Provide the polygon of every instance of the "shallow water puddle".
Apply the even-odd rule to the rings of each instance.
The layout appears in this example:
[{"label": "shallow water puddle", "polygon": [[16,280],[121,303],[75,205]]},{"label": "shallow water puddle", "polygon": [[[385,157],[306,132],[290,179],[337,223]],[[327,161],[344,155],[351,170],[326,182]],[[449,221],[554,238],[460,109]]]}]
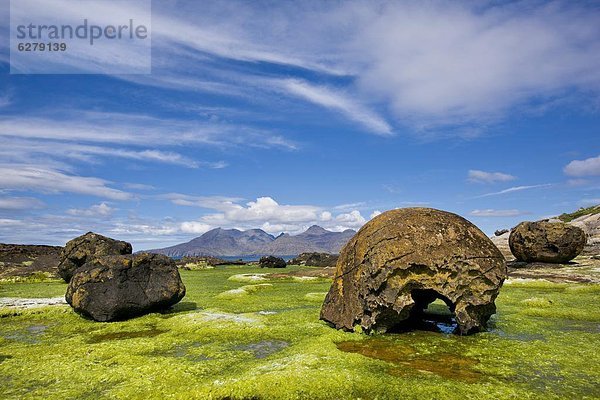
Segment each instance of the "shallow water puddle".
[{"label": "shallow water puddle", "polygon": [[250,351],[254,354],[255,358],[259,359],[264,358],[289,346],[289,342],[278,340],[266,340],[258,342],[239,346],[234,348],[235,350]]},{"label": "shallow water puddle", "polygon": [[566,319],[555,322],[552,327],[558,330],[565,332],[577,332],[596,333],[600,333],[600,323],[592,321],[587,321],[569,320]]},{"label": "shallow water puddle", "polygon": [[36,324],[34,325],[29,325],[24,329],[7,334],[2,336],[6,339],[32,344],[36,344],[40,342],[40,338],[42,334],[46,331],[48,327],[47,325]]},{"label": "shallow water puddle", "polygon": [[381,339],[370,339],[363,341],[346,341],[335,344],[338,349],[345,352],[354,353],[395,364],[396,366],[389,369],[388,374],[396,376],[410,376],[417,372],[437,375],[446,378],[455,379],[471,383],[478,381],[483,375],[472,368],[480,362],[474,358],[448,353],[440,353],[424,355],[419,354],[412,346]]},{"label": "shallow water puddle", "polygon": [[139,338],[151,338],[167,332],[167,330],[163,330],[153,327],[147,330],[131,331],[113,332],[101,334],[97,334],[90,337],[87,342],[88,343],[92,344],[115,340],[121,340]]},{"label": "shallow water puddle", "polygon": [[183,358],[189,361],[194,362],[200,362],[210,360],[211,358],[201,354],[194,354],[193,350],[200,347],[205,344],[198,342],[192,342],[194,343],[183,344],[177,345],[167,350],[159,351],[154,351],[148,354],[151,356],[157,356],[179,358]]}]

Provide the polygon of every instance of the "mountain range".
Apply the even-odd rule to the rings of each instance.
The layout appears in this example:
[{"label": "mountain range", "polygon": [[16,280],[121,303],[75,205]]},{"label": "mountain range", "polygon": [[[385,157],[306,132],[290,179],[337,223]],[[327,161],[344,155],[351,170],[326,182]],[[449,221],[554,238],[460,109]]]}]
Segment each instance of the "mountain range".
[{"label": "mountain range", "polygon": [[206,256],[223,257],[269,255],[288,256],[297,255],[304,252],[319,252],[337,254],[356,232],[350,229],[340,232],[329,231],[317,225],[313,225],[304,232],[297,235],[283,233],[276,237],[260,229],[253,229],[242,231],[235,229],[226,229],[218,228],[211,230],[188,242],[160,249],[147,250],[147,252],[163,254],[172,257],[195,256]]}]

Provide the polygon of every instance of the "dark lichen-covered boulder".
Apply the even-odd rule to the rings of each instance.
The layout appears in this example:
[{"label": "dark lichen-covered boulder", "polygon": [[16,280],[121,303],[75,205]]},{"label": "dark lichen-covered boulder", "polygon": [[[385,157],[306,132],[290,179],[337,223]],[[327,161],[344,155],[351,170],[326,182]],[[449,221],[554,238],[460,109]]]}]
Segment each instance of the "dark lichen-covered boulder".
[{"label": "dark lichen-covered boulder", "polygon": [[536,222],[522,222],[510,232],[509,242],[510,250],[518,261],[533,262],[562,263],[568,262],[581,253],[586,243],[586,234],[581,228],[560,222],[540,221]]},{"label": "dark lichen-covered boulder", "polygon": [[97,321],[108,321],[124,319],[167,308],[179,302],[185,296],[185,287],[181,279],[175,263],[172,259],[163,255],[142,253],[133,255],[107,256],[93,259],[77,270],[70,281],[65,298],[75,311],[83,315],[88,316]]},{"label": "dark lichen-covered boulder", "polygon": [[321,310],[321,318],[339,329],[352,330],[358,325],[364,330],[384,332],[392,330],[420,315],[427,305],[438,298],[443,300],[455,314],[459,334],[466,334],[483,330],[490,316],[495,313],[495,299],[506,276],[506,268],[504,257],[485,234],[464,218],[448,212],[426,208],[407,208],[388,211],[376,217],[361,228],[342,250],[337,265],[336,275]]},{"label": "dark lichen-covered boulder", "polygon": [[262,268],[285,268],[287,265],[284,259],[278,257],[272,256],[265,256],[260,258],[259,262],[259,266]]},{"label": "dark lichen-covered boulder", "polygon": [[88,233],[73,239],[67,243],[62,251],[58,268],[59,275],[68,283],[76,270],[82,266],[87,262],[97,257],[112,255],[123,255],[132,253],[132,247],[130,243],[109,238],[89,231]]},{"label": "dark lichen-covered boulder", "polygon": [[302,253],[287,262],[288,265],[300,265],[320,267],[331,267],[336,265],[338,257],[338,255],[334,254],[314,252],[309,252],[305,253]]}]

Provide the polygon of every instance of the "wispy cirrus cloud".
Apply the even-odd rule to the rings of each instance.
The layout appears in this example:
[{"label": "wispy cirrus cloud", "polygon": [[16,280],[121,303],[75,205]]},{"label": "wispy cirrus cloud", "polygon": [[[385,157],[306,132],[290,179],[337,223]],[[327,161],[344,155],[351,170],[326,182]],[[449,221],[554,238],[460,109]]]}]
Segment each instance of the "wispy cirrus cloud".
[{"label": "wispy cirrus cloud", "polygon": [[[118,79],[138,79],[138,84],[190,91],[206,91],[231,96],[249,90],[255,98],[269,97],[270,89],[262,90],[258,84],[251,88],[230,76],[243,75],[245,83],[257,80],[257,65],[274,65],[290,67],[269,71],[269,78],[286,81],[288,94],[333,110],[379,134],[389,134],[391,123],[380,116],[382,109],[392,112],[397,122],[418,129],[429,126],[454,125],[471,126],[475,123],[501,118],[510,109],[551,104],[575,91],[596,96],[600,90],[600,45],[597,38],[600,33],[600,12],[590,4],[561,1],[546,3],[446,3],[370,2],[323,3],[317,6],[298,3],[283,3],[266,9],[253,3],[232,1],[226,5],[222,2],[180,3],[176,8],[160,3],[153,4],[152,38],[155,61],[152,79],[122,76]],[[110,21],[115,14],[134,15],[136,11],[119,4],[94,9],[94,16],[100,21]],[[78,7],[65,0],[58,0],[52,3],[58,9],[75,15]],[[300,78],[307,71],[320,77],[318,82]],[[198,68],[201,74],[182,74],[191,67]],[[236,62],[236,68],[223,68],[225,60]],[[44,8],[30,10],[32,18],[44,12]],[[374,102],[383,106],[375,111],[365,106]],[[330,84],[342,75],[344,83]]]},{"label": "wispy cirrus cloud", "polygon": [[505,182],[514,180],[516,177],[512,175],[504,173],[498,172],[489,172],[478,170],[468,170],[468,177],[466,181],[476,183],[486,183]]},{"label": "wispy cirrus cloud", "polygon": [[29,197],[0,197],[0,210],[24,210],[44,208],[45,204],[44,202],[38,199]]},{"label": "wispy cirrus cloud", "polygon": [[280,136],[271,132],[232,124],[216,124],[204,121],[163,118],[140,114],[126,114],[115,112],[90,112],[75,110],[61,110],[60,115],[47,116],[39,115],[32,115],[25,117],[0,117],[0,136],[24,139],[40,139],[81,142],[123,144],[141,146],[157,145],[178,146],[189,144],[224,147],[238,146],[296,148],[296,144],[287,141]]},{"label": "wispy cirrus cloud", "polygon": [[468,214],[475,217],[513,217],[531,214],[531,213],[527,211],[523,211],[516,209],[496,210],[498,209],[475,209]]},{"label": "wispy cirrus cloud", "polygon": [[97,158],[120,158],[140,161],[178,165],[189,168],[213,168],[217,169],[226,167],[227,163],[223,161],[210,162],[192,159],[176,152],[153,149],[139,149],[121,148],[93,145],[87,145],[70,142],[47,140],[22,140],[11,137],[5,140],[4,147],[0,149],[0,157],[6,161],[14,160],[24,162],[44,156],[49,158],[95,162]]},{"label": "wispy cirrus cloud", "polygon": [[74,193],[99,197],[116,200],[128,200],[133,198],[133,194],[113,188],[107,185],[111,184],[106,180],[94,177],[88,177],[69,174],[44,166],[16,164],[0,164],[0,187],[11,190],[20,191],[31,191],[45,193]]},{"label": "wispy cirrus cloud", "polygon": [[480,198],[501,195],[516,192],[527,190],[542,188],[548,188],[553,186],[553,184],[547,184],[529,185],[517,186],[508,188],[500,191],[488,193],[481,195],[473,197],[475,198]]},{"label": "wispy cirrus cloud", "polygon": [[310,102],[341,113],[347,118],[361,125],[369,131],[381,135],[388,135],[392,134],[392,128],[386,120],[370,109],[355,100],[355,96],[330,88],[323,86],[317,86],[304,81],[292,79],[281,81],[281,86],[289,93],[304,99]]}]

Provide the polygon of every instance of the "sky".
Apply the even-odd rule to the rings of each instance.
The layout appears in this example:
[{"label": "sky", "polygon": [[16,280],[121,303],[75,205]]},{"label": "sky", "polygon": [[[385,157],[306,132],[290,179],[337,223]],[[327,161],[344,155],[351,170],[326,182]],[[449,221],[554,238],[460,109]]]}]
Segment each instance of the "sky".
[{"label": "sky", "polygon": [[[490,235],[498,228],[509,228],[524,220],[536,220],[600,203],[600,1],[379,2],[189,1],[152,1],[152,74],[10,74],[9,3],[0,3],[0,242],[61,245],[84,232],[93,231],[132,243],[136,251],[184,242],[216,227],[245,229],[260,228],[270,233],[299,233],[315,223],[331,230],[357,229],[377,214],[393,208],[423,206],[459,213]],[[79,59],[74,67],[84,73],[94,66]],[[68,10],[74,2],[53,0],[54,5]],[[107,13],[118,14],[118,1]],[[30,11],[43,14],[43,6]]]}]

